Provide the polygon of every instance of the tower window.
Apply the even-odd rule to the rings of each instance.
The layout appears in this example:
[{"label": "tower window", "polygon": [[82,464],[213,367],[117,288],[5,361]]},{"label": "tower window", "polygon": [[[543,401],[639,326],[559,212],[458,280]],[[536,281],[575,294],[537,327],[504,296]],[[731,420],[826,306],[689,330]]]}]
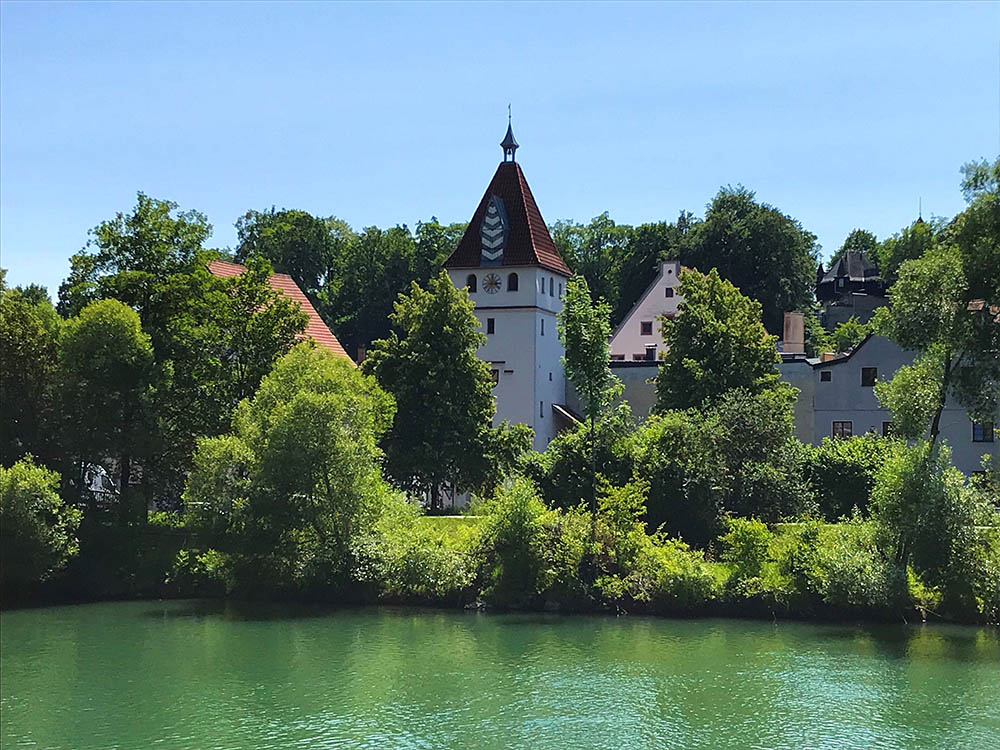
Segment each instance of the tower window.
[{"label": "tower window", "polygon": [[540,400],[540,406],[539,415],[540,417],[544,417],[544,402]]},{"label": "tower window", "polygon": [[548,378],[551,383],[553,379],[553,375],[552,372],[549,372],[548,374]]},{"label": "tower window", "polygon": [[487,334],[495,334],[495,318],[487,318]]},{"label": "tower window", "polygon": [[563,287],[562,282],[559,282],[558,287],[558,293],[560,298],[562,298],[563,292]]},{"label": "tower window", "polygon": [[475,274],[468,274],[466,282],[466,287],[470,293],[477,293],[477,278]]},{"label": "tower window", "polygon": [[652,327],[653,326],[652,321],[641,321],[640,325],[641,329],[641,335],[652,335],[653,332]]},{"label": "tower window", "polygon": [[668,298],[673,298],[674,296],[674,290],[672,287],[669,287],[665,288],[665,297]]},{"label": "tower window", "polygon": [[554,296],[554,278],[550,276],[549,281],[549,296]]},{"label": "tower window", "polygon": [[544,323],[545,321],[543,317],[540,321],[540,326],[541,324],[540,331],[540,335],[543,336],[545,335],[545,328]]},{"label": "tower window", "polygon": [[517,273],[509,273],[507,280],[507,292],[513,292],[518,291],[519,280]]}]

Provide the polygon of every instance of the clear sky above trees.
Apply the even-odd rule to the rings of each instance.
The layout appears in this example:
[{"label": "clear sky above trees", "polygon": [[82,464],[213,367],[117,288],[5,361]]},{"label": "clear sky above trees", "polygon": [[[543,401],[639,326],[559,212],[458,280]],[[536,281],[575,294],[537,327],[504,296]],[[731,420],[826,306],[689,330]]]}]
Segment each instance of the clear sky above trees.
[{"label": "clear sky above trees", "polygon": [[2,3],[0,11],[0,245],[11,285],[42,282],[54,293],[91,227],[131,205],[137,190],[206,212],[215,228],[212,245],[236,247],[235,220],[251,209],[293,207],[320,216],[337,215],[359,230],[438,217],[443,224],[467,220],[500,154],[506,104],[511,102],[522,160],[547,220],[587,221],[606,210],[619,223],[673,221],[683,208],[700,216],[721,185],[742,184],[816,234],[827,256],[858,226],[884,237],[911,223],[922,195],[924,215],[954,215],[964,208],[957,188],[961,163],[997,153],[997,4],[671,4],[513,5],[50,3]]}]

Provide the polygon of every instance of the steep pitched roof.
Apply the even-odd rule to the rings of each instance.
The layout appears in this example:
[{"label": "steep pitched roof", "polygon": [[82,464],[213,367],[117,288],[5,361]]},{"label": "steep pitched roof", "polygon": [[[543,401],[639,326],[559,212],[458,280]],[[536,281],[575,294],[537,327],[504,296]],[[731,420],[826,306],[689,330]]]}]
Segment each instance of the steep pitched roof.
[{"label": "steep pitched roof", "polygon": [[879,274],[876,266],[863,251],[849,250],[837,260],[821,279],[820,283],[832,282],[839,278],[846,278],[851,281],[861,282],[877,278]]},{"label": "steep pitched roof", "polygon": [[513,161],[505,161],[500,164],[461,240],[456,249],[445,263],[445,268],[473,268],[481,266],[482,240],[482,224],[493,195],[499,197],[506,211],[507,231],[504,247],[502,265],[509,266],[538,266],[568,276],[572,273],[557,250],[518,163]]},{"label": "steep pitched roof", "polygon": [[[297,303],[308,319],[305,331],[298,338],[310,338],[319,346],[347,359],[353,361],[319,315],[309,300],[290,276],[286,274],[275,273],[267,279],[271,288]],[[246,269],[244,265],[220,260],[213,260],[208,263],[209,272],[218,277],[227,278],[241,275]]]}]

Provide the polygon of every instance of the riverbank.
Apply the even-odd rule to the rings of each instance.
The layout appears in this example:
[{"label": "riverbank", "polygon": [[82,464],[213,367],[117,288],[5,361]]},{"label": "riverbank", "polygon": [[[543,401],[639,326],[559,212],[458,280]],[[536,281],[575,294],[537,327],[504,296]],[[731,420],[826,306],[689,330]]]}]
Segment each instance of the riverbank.
[{"label": "riverbank", "polygon": [[911,570],[904,576],[879,553],[871,523],[824,524],[815,522],[779,525],[771,530],[760,523],[736,518],[729,533],[708,551],[693,550],[677,540],[657,538],[634,526],[622,535],[601,521],[595,555],[586,558],[583,545],[590,531],[588,514],[545,511],[548,516],[532,526],[545,545],[522,540],[519,546],[497,534],[507,533],[494,516],[420,516],[385,525],[356,552],[355,574],[348,580],[305,589],[239,586],[240,581],[226,578],[226,555],[170,514],[155,515],[148,526],[121,527],[104,525],[81,529],[82,550],[60,574],[19,597],[6,597],[4,610],[85,602],[203,598],[223,602],[267,601],[290,606],[306,603],[341,606],[393,605],[417,609],[515,611],[575,614],[652,615],[681,619],[708,617],[754,620],[841,623],[997,623],[994,617],[940,613],[941,591],[926,587]]}]

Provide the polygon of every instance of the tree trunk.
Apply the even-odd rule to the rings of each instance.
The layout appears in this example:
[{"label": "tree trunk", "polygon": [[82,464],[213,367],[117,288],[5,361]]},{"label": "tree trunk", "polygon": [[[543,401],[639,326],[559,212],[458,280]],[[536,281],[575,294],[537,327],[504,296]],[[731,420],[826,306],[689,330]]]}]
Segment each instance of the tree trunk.
[{"label": "tree trunk", "polygon": [[[951,353],[949,349],[946,354],[944,369],[936,410],[931,424],[929,436],[929,446],[932,451],[939,436],[940,420],[945,404],[950,383],[950,377],[952,368]],[[930,457],[930,450],[927,456]]]}]

